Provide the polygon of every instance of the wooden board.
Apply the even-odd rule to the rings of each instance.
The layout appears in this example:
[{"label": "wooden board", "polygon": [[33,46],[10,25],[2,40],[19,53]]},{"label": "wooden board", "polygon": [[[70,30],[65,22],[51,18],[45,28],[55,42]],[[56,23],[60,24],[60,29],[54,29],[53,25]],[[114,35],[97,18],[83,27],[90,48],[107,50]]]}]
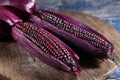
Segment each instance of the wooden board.
[{"label": "wooden board", "polygon": [[119,51],[120,43],[120,37],[117,31],[113,28],[101,20],[95,17],[81,13],[77,13],[68,11],[58,11],[60,12],[70,16],[88,25],[93,27],[96,30],[105,35],[108,39],[114,43],[115,47],[115,48],[112,59],[109,59],[104,62],[100,60],[92,58],[88,57],[90,56],[80,58],[82,59],[80,63],[82,67],[82,70],[81,75],[75,76],[63,71],[58,70],[53,68],[42,62],[30,54],[25,50],[17,44],[14,42],[0,42],[0,80],[100,80],[104,79],[115,70],[120,63],[120,49]]}]

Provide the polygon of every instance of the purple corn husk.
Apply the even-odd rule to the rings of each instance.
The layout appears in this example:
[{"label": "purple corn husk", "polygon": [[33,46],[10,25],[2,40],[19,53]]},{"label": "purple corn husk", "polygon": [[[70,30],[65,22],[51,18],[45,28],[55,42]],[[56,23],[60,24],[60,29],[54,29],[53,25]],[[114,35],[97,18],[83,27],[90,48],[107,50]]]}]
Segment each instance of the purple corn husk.
[{"label": "purple corn husk", "polygon": [[[19,22],[12,28],[12,35],[14,39],[15,39],[18,44],[19,44],[24,48],[35,56],[39,58],[40,60],[53,67],[63,70],[76,74],[80,73],[80,67],[77,61],[79,60],[79,57],[75,54],[73,50],[71,49],[61,41],[54,36],[50,33],[43,29],[39,26],[29,22],[25,23]],[[73,59],[73,60],[75,63],[75,71],[70,70],[72,69],[72,65],[71,67],[67,65],[58,59],[54,57],[50,54],[48,54],[41,49],[42,48],[37,46],[39,45],[37,45],[30,40],[31,39],[27,37],[23,34],[25,34],[24,31],[21,30],[24,30],[28,27],[31,27],[32,29],[34,28],[38,28],[35,30],[40,30],[41,32],[45,32],[44,33],[49,35],[50,37],[51,38],[57,42],[57,43],[61,45],[66,49],[67,49],[68,53],[68,55],[70,55]],[[41,34],[39,33],[35,34],[37,37],[38,35],[37,39],[34,40],[40,39],[43,37],[38,36]],[[17,27],[22,26],[23,29],[20,29]],[[16,25],[20,24],[19,25],[19,26]],[[29,35],[29,34],[30,33],[26,34]],[[31,28],[27,28],[29,29]],[[53,45],[52,43],[51,45]],[[41,46],[40,44],[39,46]]]},{"label": "purple corn husk", "polygon": [[26,11],[30,13],[34,13],[34,12],[36,8],[36,0],[0,0],[0,5],[3,6],[12,6],[22,10]]},{"label": "purple corn husk", "polygon": [[[58,36],[64,38],[64,39],[72,44],[75,44],[73,45],[77,46],[77,48],[86,53],[92,54],[93,55],[101,59],[106,59],[110,57],[113,51],[114,47],[112,43],[101,34],[94,30],[88,26],[71,18],[71,17],[66,16],[62,14],[55,13],[50,11],[42,10],[41,9],[38,13],[37,11],[35,15],[31,15],[31,20],[35,23],[36,23],[45,29]],[[58,22],[61,18],[64,22],[65,21],[73,25],[75,25],[76,28],[79,28],[84,30],[99,37],[100,40],[105,41],[103,42],[107,45],[107,49],[105,50],[100,49],[94,46],[89,43],[90,41],[89,42],[81,38],[79,38],[59,28],[52,24],[48,21],[48,23],[45,19],[45,17],[49,15],[50,14],[59,18]],[[85,34],[86,33],[83,33],[83,37]],[[51,18],[52,19],[55,17]],[[54,21],[53,22],[54,24]]]}]

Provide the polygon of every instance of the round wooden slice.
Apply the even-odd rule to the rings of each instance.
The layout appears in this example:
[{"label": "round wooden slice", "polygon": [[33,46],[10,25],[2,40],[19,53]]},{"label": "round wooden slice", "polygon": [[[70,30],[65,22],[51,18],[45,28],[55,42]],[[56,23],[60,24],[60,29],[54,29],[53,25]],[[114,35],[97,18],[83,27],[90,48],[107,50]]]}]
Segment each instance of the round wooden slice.
[{"label": "round wooden slice", "polygon": [[[119,51],[120,45],[120,36],[119,34],[114,28],[107,24],[103,21],[97,18],[83,13],[78,13],[69,11],[65,11],[63,10],[61,11],[56,11],[61,13],[63,13],[62,14],[70,16],[77,20],[82,22],[90,26],[105,36],[115,45],[115,49],[113,53],[113,57],[112,58],[105,61],[101,61],[96,59],[93,59],[86,57],[83,59],[82,57],[81,60],[80,65],[82,66],[82,70],[81,75],[79,75],[75,76],[71,74],[64,71],[58,70],[49,66],[30,54],[24,49],[15,42],[0,42],[0,80],[100,80],[104,79],[115,70],[120,63],[120,49]],[[94,65],[95,64],[97,65]]]}]

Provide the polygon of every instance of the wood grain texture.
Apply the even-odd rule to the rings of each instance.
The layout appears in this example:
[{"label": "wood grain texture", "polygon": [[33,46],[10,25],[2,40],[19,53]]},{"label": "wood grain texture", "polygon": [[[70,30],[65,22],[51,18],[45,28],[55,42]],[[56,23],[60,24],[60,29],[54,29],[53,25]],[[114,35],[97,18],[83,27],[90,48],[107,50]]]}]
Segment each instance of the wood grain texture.
[{"label": "wood grain texture", "polygon": [[113,54],[113,58],[105,61],[104,62],[98,59],[93,58],[88,56],[81,56],[81,58],[80,65],[82,66],[82,70],[81,75],[75,76],[63,71],[58,70],[53,68],[42,62],[35,57],[30,54],[15,42],[0,42],[0,80],[100,80],[104,79],[115,70],[120,63],[120,49],[119,51],[120,43],[120,36],[116,30],[101,20],[95,17],[90,16],[82,13],[77,13],[69,11],[58,11],[61,13],[65,13],[63,14],[68,15],[90,26],[107,37],[108,39],[114,43],[115,47],[114,53]]}]

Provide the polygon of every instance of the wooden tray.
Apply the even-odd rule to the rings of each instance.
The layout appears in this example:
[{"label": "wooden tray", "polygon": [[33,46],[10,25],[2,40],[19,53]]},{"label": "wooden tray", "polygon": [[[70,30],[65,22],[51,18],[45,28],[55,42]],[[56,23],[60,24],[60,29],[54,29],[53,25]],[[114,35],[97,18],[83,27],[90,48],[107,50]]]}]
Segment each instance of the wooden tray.
[{"label": "wooden tray", "polygon": [[80,63],[82,67],[82,70],[81,75],[75,76],[70,74],[66,72],[61,71],[53,68],[42,62],[30,54],[15,42],[0,42],[0,80],[100,80],[104,79],[116,69],[118,65],[120,65],[120,44],[120,36],[119,34],[114,28],[107,24],[103,21],[97,18],[86,14],[73,12],[69,11],[65,11],[61,10],[63,11],[56,11],[67,15],[68,15],[90,26],[96,30],[101,33],[105,36],[111,41],[112,41],[115,46],[115,49],[113,53],[113,57],[112,58],[107,60],[104,62],[100,60],[92,58],[88,57],[90,56],[83,57],[85,56],[81,56],[81,61]]}]

